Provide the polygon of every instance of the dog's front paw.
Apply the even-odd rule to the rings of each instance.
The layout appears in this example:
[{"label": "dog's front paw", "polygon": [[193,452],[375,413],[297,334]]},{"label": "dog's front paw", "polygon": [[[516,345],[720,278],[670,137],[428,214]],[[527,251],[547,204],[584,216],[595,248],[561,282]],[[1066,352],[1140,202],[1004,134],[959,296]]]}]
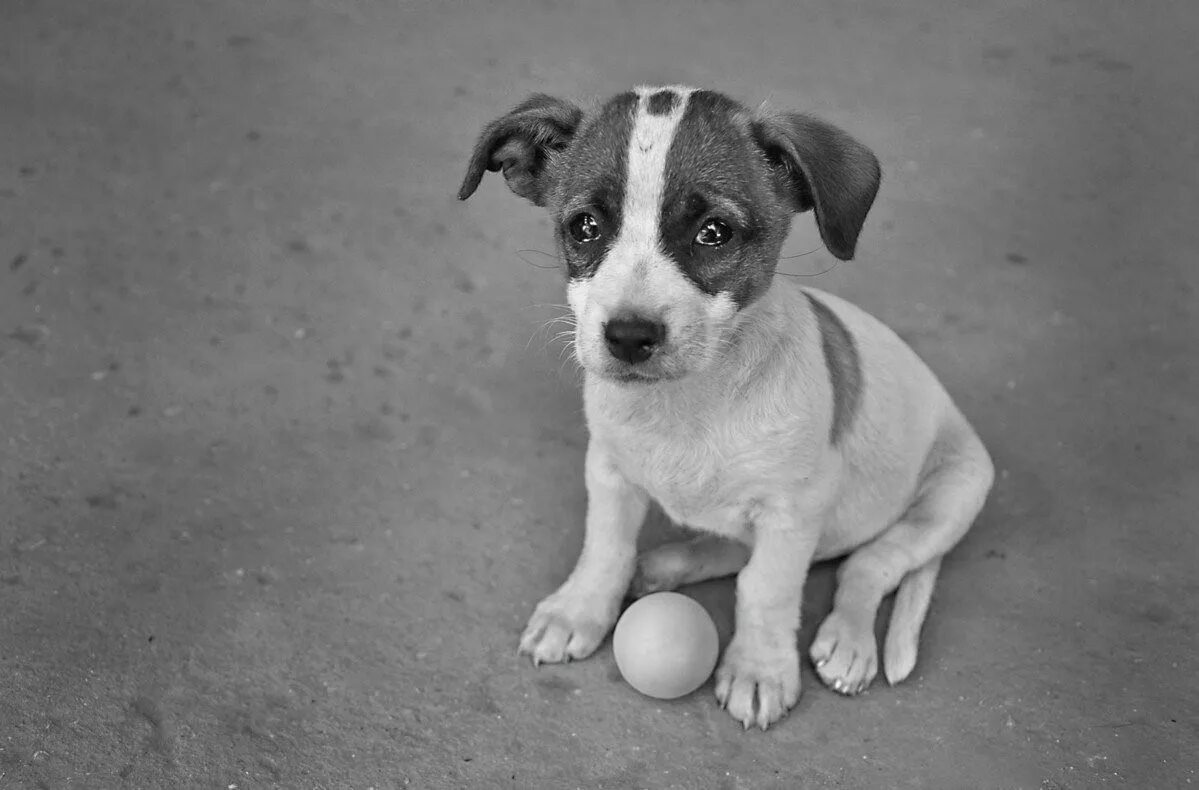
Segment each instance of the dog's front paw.
[{"label": "dog's front paw", "polygon": [[847,695],[855,695],[869,686],[877,672],[877,644],[872,628],[868,622],[855,623],[853,619],[835,609],[822,623],[812,644],[809,653],[818,674],[826,685],[834,691]]},{"label": "dog's front paw", "polygon": [[765,639],[746,635],[738,631],[726,650],[720,666],[717,670],[715,691],[718,700],[727,711],[747,729],[753,723],[763,730],[784,716],[797,702],[800,694],[800,679],[799,656],[793,633],[779,634],[777,638]]},{"label": "dog's front paw", "polygon": [[587,657],[598,647],[615,621],[619,608],[619,599],[610,601],[593,592],[579,590],[568,583],[538,604],[520,640],[519,653],[531,656],[534,664],[563,662]]}]

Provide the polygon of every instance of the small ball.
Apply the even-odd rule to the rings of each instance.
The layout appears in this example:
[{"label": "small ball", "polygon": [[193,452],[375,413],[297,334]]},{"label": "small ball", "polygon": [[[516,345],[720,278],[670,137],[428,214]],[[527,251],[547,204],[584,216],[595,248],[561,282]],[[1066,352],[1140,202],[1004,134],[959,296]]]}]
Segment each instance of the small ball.
[{"label": "small ball", "polygon": [[712,619],[702,606],[689,597],[672,591],[647,595],[629,606],[618,621],[613,636],[613,651],[618,668],[627,682],[642,694],[659,699],[674,699],[693,692],[707,680],[716,665],[719,650],[717,629]]}]

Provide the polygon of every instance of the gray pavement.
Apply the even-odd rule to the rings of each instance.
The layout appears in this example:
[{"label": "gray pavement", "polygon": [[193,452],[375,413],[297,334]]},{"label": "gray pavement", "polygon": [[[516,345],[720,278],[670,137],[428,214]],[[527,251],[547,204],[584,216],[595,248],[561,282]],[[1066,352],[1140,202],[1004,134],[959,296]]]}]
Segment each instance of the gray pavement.
[{"label": "gray pavement", "polygon": [[[1199,102],[1195,88],[1199,5],[1185,2],[619,2],[169,2],[10,0],[0,10],[0,788],[1167,788],[1199,782],[1198,587],[1199,435]],[[690,83],[821,115],[848,128],[881,156],[886,179],[854,260],[810,279],[889,321],[931,363],[988,442],[1001,473],[985,515],[945,564],[912,680],[847,700],[823,689],[806,665],[801,704],[778,728],[747,733],[716,706],[709,686],[675,703],[644,699],[618,679],[609,647],[579,665],[533,669],[514,649],[530,608],[570,570],[581,539],[583,429],[576,375],[545,324],[562,311],[562,279],[543,254],[552,248],[547,220],[491,179],[467,205],[452,197],[478,127],[534,90],[595,100],[637,83]],[[817,568],[807,588],[804,642],[829,605],[833,568]],[[691,588],[728,634],[732,589],[724,580]],[[787,255],[819,247],[810,216],[798,218]],[[785,262],[790,274],[819,273],[834,262],[824,250]]]}]

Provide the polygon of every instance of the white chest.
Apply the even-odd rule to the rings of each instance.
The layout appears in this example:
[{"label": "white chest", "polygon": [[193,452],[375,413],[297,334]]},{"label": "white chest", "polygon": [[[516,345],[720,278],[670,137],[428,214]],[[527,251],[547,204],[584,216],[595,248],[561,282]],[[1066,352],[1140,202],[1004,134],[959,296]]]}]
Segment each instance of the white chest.
[{"label": "white chest", "polygon": [[727,413],[702,419],[695,415],[679,419],[660,418],[655,420],[618,422],[592,420],[593,440],[602,441],[622,473],[652,496],[671,519],[684,526],[744,539],[753,514],[762,502],[798,484],[804,475],[795,453],[794,438],[784,426],[755,426]]},{"label": "white chest", "polygon": [[752,493],[745,490],[728,457],[715,443],[703,439],[700,431],[694,429],[673,435],[622,430],[609,432],[604,438],[623,474],[650,494],[672,520],[692,527],[727,532],[741,529]]}]

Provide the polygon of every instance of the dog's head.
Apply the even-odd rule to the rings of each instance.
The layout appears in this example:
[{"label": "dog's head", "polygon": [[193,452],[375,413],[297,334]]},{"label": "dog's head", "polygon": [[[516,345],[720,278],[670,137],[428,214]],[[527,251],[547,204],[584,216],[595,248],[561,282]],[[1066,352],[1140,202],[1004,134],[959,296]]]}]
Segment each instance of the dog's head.
[{"label": "dog's head", "polygon": [[568,300],[577,320],[576,351],[581,364],[591,373],[610,380],[631,382],[676,379],[708,366],[726,344],[743,311],[767,290],[793,213],[813,209],[824,244],[838,259],[852,259],[859,233],[881,181],[878,162],[869,150],[832,125],[805,115],[756,113],[720,93],[677,87],[640,89],[616,96],[588,115],[571,103],[537,94],[483,129],[458,196],[464,200],[475,191],[485,171],[503,171],[511,191],[550,211],[569,278]]}]

